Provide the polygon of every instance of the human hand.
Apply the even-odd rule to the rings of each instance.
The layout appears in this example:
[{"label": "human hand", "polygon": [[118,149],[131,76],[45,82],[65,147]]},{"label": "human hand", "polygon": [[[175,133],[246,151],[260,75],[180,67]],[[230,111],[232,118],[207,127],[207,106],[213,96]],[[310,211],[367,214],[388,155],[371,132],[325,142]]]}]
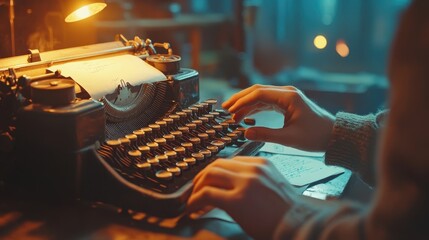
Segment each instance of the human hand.
[{"label": "human hand", "polygon": [[294,87],[290,86],[276,86],[254,85],[235,94],[228,100],[223,103],[222,107],[233,114],[233,119],[238,122],[242,120],[245,116],[253,114],[258,112],[270,110],[279,112],[284,115],[284,126],[279,129],[274,129],[263,127],[251,127],[245,133],[246,138],[257,141],[273,142],[310,151],[325,151],[328,145],[335,119],[333,115],[320,107],[305,96],[301,91]]},{"label": "human hand", "polygon": [[298,195],[293,188],[281,174],[277,170],[272,163],[262,158],[256,157],[236,157],[232,159],[219,159],[208,166],[195,177],[193,181],[194,185],[193,191],[188,201],[188,207],[187,211],[191,213],[209,207],[217,207],[226,211],[243,229],[247,233],[256,239],[271,239],[275,229],[285,213],[294,202]]}]

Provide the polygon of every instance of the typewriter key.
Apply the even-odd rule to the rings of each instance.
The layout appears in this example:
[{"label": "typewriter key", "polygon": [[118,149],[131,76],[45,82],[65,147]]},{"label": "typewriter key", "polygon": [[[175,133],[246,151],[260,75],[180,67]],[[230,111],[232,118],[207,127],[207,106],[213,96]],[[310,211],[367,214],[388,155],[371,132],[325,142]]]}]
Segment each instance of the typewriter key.
[{"label": "typewriter key", "polygon": [[152,157],[152,158],[147,159],[147,162],[152,166],[158,166],[160,162],[156,157]]},{"label": "typewriter key", "polygon": [[173,174],[172,173],[165,170],[160,170],[156,172],[156,177],[161,180],[171,180],[173,176]]},{"label": "typewriter key", "polygon": [[180,156],[183,156],[185,153],[186,149],[183,147],[176,147],[172,149],[176,152],[178,152],[176,153]]},{"label": "typewriter key", "polygon": [[143,162],[141,163],[137,163],[136,166],[137,168],[142,170],[147,171],[151,169],[151,164],[148,162]]},{"label": "typewriter key", "polygon": [[213,140],[215,141],[211,141],[210,144],[214,146],[218,147],[218,149],[223,149],[225,147],[225,143],[219,140]]},{"label": "typewriter key", "polygon": [[225,137],[227,136],[223,137],[222,136],[221,141],[222,141],[226,144],[230,144],[232,141],[233,140],[229,137]]},{"label": "typewriter key", "polygon": [[164,154],[169,158],[167,159],[171,159],[173,160],[177,158],[177,152],[175,151],[165,151]]},{"label": "typewriter key", "polygon": [[200,161],[204,160],[204,155],[201,153],[193,153],[190,155],[198,161]]},{"label": "typewriter key", "polygon": [[189,169],[188,168],[188,163],[183,161],[179,161],[181,162],[177,162],[176,165],[178,167],[183,170]]},{"label": "typewriter key", "polygon": [[181,173],[181,169],[178,167],[168,167],[166,170],[171,173],[175,176],[179,176]]},{"label": "typewriter key", "polygon": [[219,152],[219,148],[218,147],[213,145],[210,145],[206,147],[211,153],[212,151],[212,154],[215,154]]},{"label": "typewriter key", "polygon": [[162,155],[156,155],[157,160],[158,159],[160,163],[166,162],[168,160],[168,156],[164,154],[160,154]]},{"label": "typewriter key", "polygon": [[187,164],[191,166],[196,164],[196,159],[193,157],[186,157],[182,159],[184,160],[183,161],[187,163]]},{"label": "typewriter key", "polygon": [[210,158],[212,154],[210,150],[206,149],[203,149],[198,152],[202,154],[203,154],[205,158],[206,159]]}]

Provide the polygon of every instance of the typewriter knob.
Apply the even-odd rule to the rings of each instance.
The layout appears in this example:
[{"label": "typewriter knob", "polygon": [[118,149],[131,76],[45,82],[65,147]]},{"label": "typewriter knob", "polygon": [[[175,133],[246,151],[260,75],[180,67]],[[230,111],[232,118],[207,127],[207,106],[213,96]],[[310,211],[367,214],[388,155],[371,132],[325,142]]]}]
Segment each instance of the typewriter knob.
[{"label": "typewriter knob", "polygon": [[186,127],[188,127],[188,129],[195,130],[196,128],[196,124],[192,123],[188,123],[190,124],[186,124]]},{"label": "typewriter knob", "polygon": [[178,73],[180,69],[180,63],[181,57],[176,55],[162,54],[157,54],[153,55],[149,55],[146,59],[147,62],[156,68],[163,73],[167,75],[170,75]]},{"label": "typewriter knob", "polygon": [[213,138],[215,136],[216,132],[214,129],[210,129],[205,131],[206,133],[207,134],[208,134],[210,138]]},{"label": "typewriter knob", "polygon": [[212,154],[215,154],[219,152],[219,148],[218,147],[213,145],[210,145],[206,147]]},{"label": "typewriter knob", "polygon": [[164,162],[168,160],[168,156],[166,154],[162,154],[160,155],[156,155],[156,157],[159,161],[160,162]]},{"label": "typewriter knob", "polygon": [[32,82],[30,86],[31,88],[31,97],[33,102],[47,105],[52,106],[58,106],[70,104],[75,98],[75,81],[68,79],[54,78],[56,79],[51,79]]},{"label": "typewriter knob", "polygon": [[225,143],[219,140],[215,140],[210,143],[210,144],[214,146],[218,147],[218,149],[223,149],[225,147]]}]

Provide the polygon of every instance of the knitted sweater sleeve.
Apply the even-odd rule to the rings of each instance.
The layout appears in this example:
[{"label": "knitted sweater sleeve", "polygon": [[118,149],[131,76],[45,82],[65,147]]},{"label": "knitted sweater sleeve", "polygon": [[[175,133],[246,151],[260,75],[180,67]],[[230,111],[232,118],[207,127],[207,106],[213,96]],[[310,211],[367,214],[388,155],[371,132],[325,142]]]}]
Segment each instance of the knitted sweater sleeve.
[{"label": "knitted sweater sleeve", "polygon": [[383,111],[379,113],[363,116],[342,112],[337,113],[332,135],[325,157],[325,163],[328,165],[335,165],[344,167],[358,173],[362,179],[370,185],[374,185],[374,165],[377,131],[381,126],[387,112]]}]

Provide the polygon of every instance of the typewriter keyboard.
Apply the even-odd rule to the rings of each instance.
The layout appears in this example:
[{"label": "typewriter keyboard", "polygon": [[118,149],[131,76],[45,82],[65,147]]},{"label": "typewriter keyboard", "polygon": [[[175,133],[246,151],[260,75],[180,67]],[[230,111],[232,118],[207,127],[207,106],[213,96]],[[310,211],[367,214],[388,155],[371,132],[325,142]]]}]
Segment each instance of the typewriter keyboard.
[{"label": "typewriter keyboard", "polygon": [[196,174],[218,157],[230,157],[236,155],[252,155],[261,147],[263,143],[247,141],[244,137],[245,128],[231,119],[229,113],[222,110],[215,110],[216,100],[210,99],[167,115],[149,125],[136,130],[118,139],[107,140],[97,151],[109,165],[126,180],[140,187],[157,193],[166,194],[174,193],[192,181]]}]

